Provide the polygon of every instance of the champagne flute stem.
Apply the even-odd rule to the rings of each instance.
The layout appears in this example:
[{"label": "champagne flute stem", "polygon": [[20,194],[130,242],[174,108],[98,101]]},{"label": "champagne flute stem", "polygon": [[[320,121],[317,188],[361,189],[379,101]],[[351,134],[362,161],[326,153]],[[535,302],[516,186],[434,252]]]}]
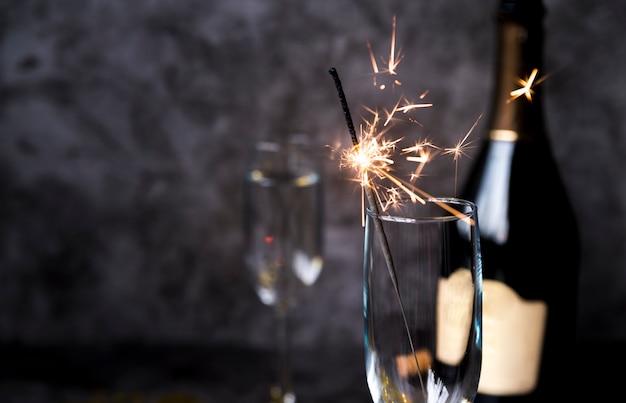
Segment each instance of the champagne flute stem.
[{"label": "champagne flute stem", "polygon": [[[271,403],[295,403],[296,400],[292,385],[292,378],[290,356],[290,339],[288,335],[288,318],[290,287],[289,277],[286,271],[290,269],[289,265],[284,265],[279,268],[283,272],[278,274],[278,286],[281,291],[281,294],[274,307],[275,330],[276,368],[276,383],[271,391]],[[292,261],[291,255],[290,230],[289,224],[290,220],[288,215],[283,215],[281,219],[282,255],[288,263]],[[291,194],[292,188],[288,186],[279,188],[279,203],[286,207]]]},{"label": "champagne flute stem", "polygon": [[295,403],[296,399],[293,391],[291,363],[290,360],[287,315],[286,309],[279,304],[276,308],[275,313],[275,330],[276,352],[276,368],[277,384],[271,389],[271,403]]}]

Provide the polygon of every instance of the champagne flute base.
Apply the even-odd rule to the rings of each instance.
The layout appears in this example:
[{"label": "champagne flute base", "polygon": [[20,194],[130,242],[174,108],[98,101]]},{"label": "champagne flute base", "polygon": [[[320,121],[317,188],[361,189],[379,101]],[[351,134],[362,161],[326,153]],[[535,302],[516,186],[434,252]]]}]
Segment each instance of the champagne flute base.
[{"label": "champagne flute base", "polygon": [[284,391],[280,386],[276,385],[271,387],[270,392],[270,403],[296,403],[296,398],[295,394],[291,391]]}]

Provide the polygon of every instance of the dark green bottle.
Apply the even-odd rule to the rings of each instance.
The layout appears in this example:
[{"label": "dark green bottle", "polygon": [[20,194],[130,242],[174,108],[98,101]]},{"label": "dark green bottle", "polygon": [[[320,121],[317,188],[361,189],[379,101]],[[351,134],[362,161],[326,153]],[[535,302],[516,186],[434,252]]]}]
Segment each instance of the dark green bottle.
[{"label": "dark green bottle", "polygon": [[[484,282],[483,319],[483,362],[477,403],[496,402],[533,402],[570,401],[565,394],[573,392],[572,385],[563,385],[563,379],[577,379],[575,372],[582,358],[576,348],[576,328],[580,246],[575,214],[552,152],[541,97],[542,84],[536,82],[547,73],[543,69],[544,20],[545,9],[541,0],[499,0],[496,14],[497,26],[497,42],[492,101],[488,113],[488,129],[461,196],[477,203],[480,227]],[[528,93],[518,90],[533,77],[534,84]]]}]

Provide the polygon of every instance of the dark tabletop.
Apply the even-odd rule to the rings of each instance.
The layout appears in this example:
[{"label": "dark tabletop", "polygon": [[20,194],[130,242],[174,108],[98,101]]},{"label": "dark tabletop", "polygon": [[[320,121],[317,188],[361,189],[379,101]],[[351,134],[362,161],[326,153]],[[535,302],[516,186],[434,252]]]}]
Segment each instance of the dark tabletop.
[{"label": "dark tabletop", "polygon": [[[111,346],[70,346],[28,347],[17,345],[0,345],[0,403],[259,403],[269,403],[268,390],[273,374],[273,353],[268,350],[228,345],[213,346],[163,345],[154,346],[128,344]],[[292,352],[297,403],[372,403],[366,385],[363,349],[358,347],[323,346]],[[580,356],[580,365],[575,368],[564,368],[563,386],[578,389],[580,399],[588,402],[626,401],[623,385],[626,378],[626,344],[608,343],[580,343],[574,353]]]},{"label": "dark tabletop", "polygon": [[[232,346],[170,346],[118,345],[109,347],[67,346],[39,347],[2,346],[0,350],[2,365],[0,371],[0,403],[211,403],[216,402],[269,403],[268,390],[273,374],[273,363],[271,351]],[[318,348],[293,352],[294,380],[299,403],[317,402],[364,403],[371,402],[366,385],[363,350],[354,346],[349,348]]]}]

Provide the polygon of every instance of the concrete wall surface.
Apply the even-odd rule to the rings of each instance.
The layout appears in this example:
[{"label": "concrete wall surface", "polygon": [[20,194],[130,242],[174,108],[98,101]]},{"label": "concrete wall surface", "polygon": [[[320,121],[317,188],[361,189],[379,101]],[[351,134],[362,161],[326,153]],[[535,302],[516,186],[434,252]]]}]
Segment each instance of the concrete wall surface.
[{"label": "concrete wall surface", "polygon": [[[451,145],[486,111],[492,80],[494,45],[494,0],[383,1],[339,0],[303,1],[207,0],[70,1],[0,0],[0,341],[32,344],[143,341],[150,343],[235,343],[271,346],[272,313],[255,295],[243,262],[242,181],[247,147],[258,138],[279,137],[292,132],[307,132],[325,146],[325,256],[323,273],[291,316],[294,343],[362,343],[362,236],[359,191],[348,170],[339,167],[338,154],[350,141],[329,68],[338,69],[356,120],[378,95],[372,84],[368,42],[379,61],[388,57],[394,14],[397,18],[396,42],[404,57],[397,69],[403,83],[396,90],[415,94],[427,92],[433,107],[419,112],[418,134]],[[626,9],[621,1],[547,0],[545,70],[551,74],[544,83],[545,105],[554,152],[578,215],[583,248],[580,280],[579,335],[580,340],[626,340],[626,61]],[[474,150],[456,168],[450,160],[427,178],[430,191],[449,195],[465,176]],[[481,119],[476,130],[485,129]]]}]

